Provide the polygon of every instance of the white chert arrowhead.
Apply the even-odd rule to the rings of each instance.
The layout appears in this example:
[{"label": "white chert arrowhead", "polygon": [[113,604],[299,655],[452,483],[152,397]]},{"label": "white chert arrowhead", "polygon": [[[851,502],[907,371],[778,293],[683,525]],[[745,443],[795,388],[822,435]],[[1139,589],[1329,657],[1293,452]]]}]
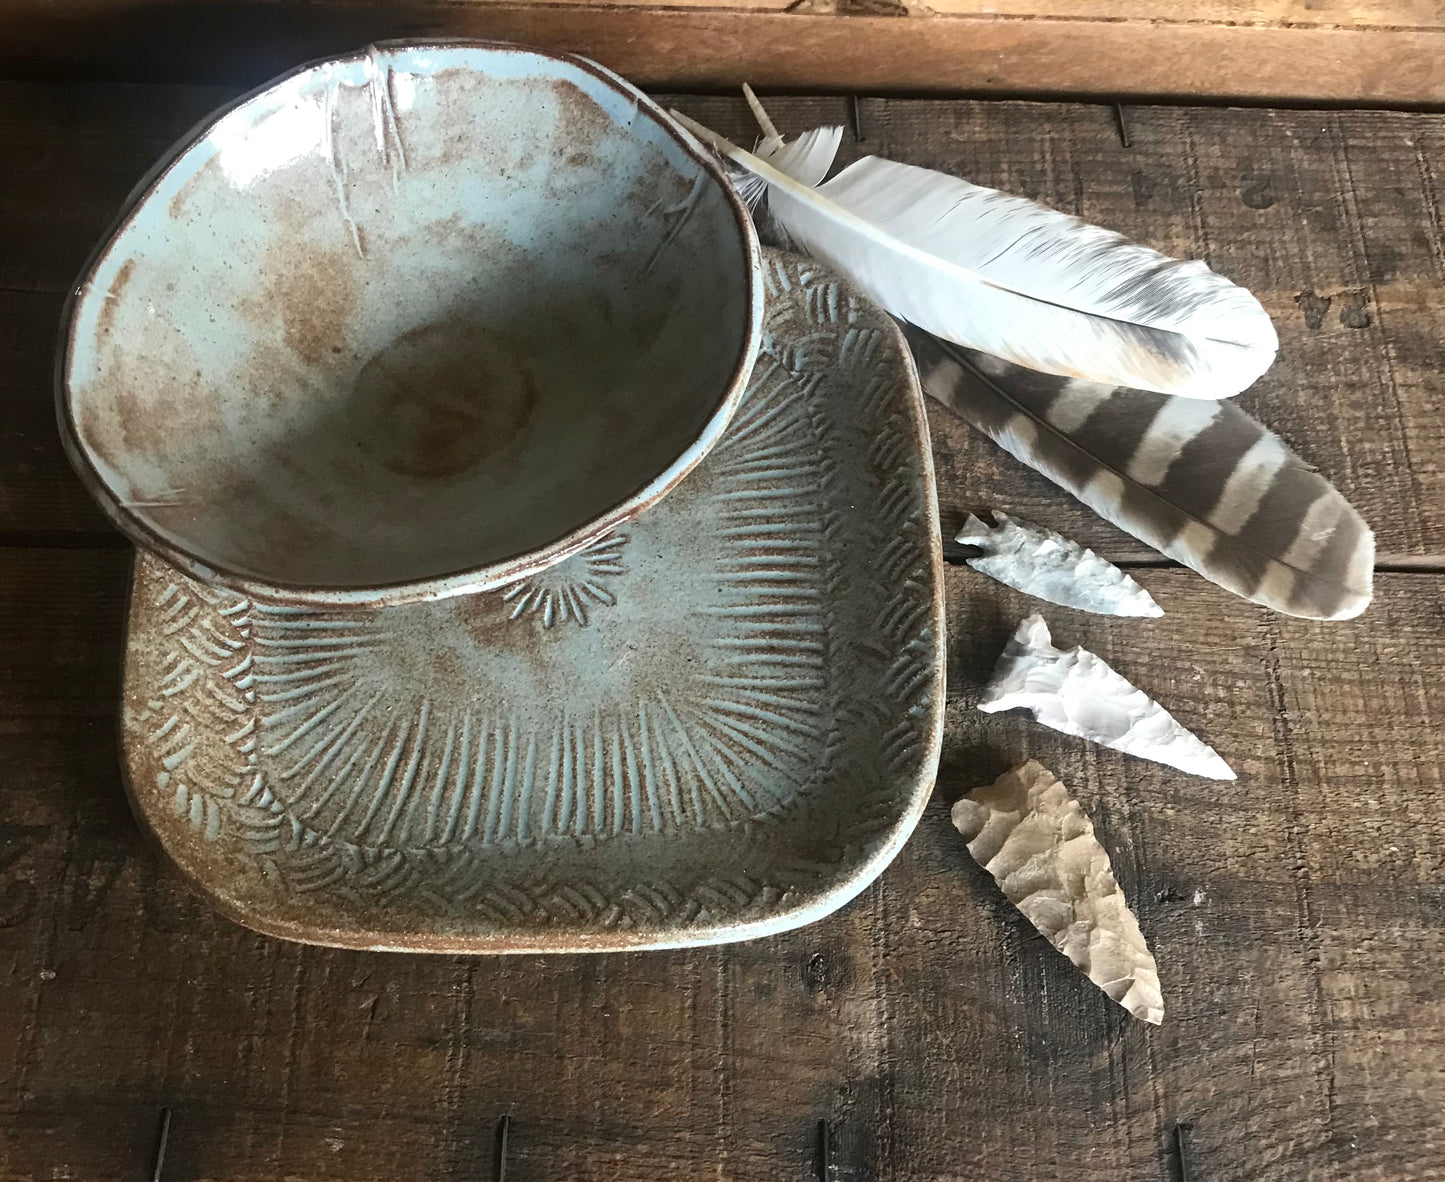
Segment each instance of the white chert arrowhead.
[{"label": "white chert arrowhead", "polygon": [[1029,710],[1037,721],[1056,730],[1205,777],[1224,780],[1237,779],[1235,774],[1216,752],[1176,721],[1168,712],[1094,654],[1077,646],[1064,652],[1053,646],[1047,624],[1037,613],[1022,621],[999,659],[978,708],[990,713],[1021,707]]},{"label": "white chert arrowhead", "polygon": [[984,554],[965,560],[970,567],[1026,594],[1057,604],[1104,615],[1159,618],[1164,612],[1145,589],[1118,567],[1060,534],[995,510],[993,514],[997,524],[991,527],[971,514],[955,541],[982,549]]},{"label": "white chert arrowhead", "polygon": [[1144,1021],[1160,1025],[1164,1011],[1156,965],[1135,917],[1113,875],[1108,854],[1096,837],[1091,822],[1064,786],[1044,766],[1030,760],[985,786],[974,789],[956,803],[951,816],[974,858],[993,876],[1009,899],[1049,941],[1115,1001]]}]

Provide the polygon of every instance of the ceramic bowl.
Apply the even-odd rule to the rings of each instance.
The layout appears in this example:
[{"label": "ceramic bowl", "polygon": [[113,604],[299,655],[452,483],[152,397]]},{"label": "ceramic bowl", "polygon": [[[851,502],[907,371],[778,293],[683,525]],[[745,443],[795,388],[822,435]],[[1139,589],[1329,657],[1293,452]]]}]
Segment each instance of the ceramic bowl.
[{"label": "ceramic bowl", "polygon": [[412,602],[494,587],[558,562],[657,501],[718,441],[747,383],[759,338],[762,302],[759,250],[747,213],[717,165],[640,92],[594,63],[499,43],[392,43],[305,67],[238,102],[189,136],[142,184],[71,298],[59,370],[60,425],[73,461],[117,526],[193,576],[304,604]]}]

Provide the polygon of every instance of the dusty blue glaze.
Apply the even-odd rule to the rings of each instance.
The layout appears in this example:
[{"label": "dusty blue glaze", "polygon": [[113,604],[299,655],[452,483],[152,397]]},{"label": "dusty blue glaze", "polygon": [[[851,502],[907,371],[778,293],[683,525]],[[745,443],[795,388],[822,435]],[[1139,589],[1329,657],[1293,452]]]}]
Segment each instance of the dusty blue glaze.
[{"label": "dusty blue glaze", "polygon": [[131,594],[122,727],[126,774],[137,813],[182,871],[225,912],[265,932],[316,943],[461,954],[666,947],[762,936],[817,919],[862,891],[903,845],[925,805],[937,771],[945,703],[943,582],[930,449],[917,379],[898,329],[886,315],[812,260],[772,254],[762,350],[745,398],[724,440],[661,506],[565,562],[491,592],[419,605],[311,608],[216,589],[143,554]]},{"label": "dusty blue glaze", "polygon": [[96,258],[74,299],[60,381],[62,428],[74,460],[107,512],[137,541],[195,576],[305,602],[403,602],[489,588],[552,564],[627,520],[669,490],[719,439],[753,366],[762,304],[757,246],[746,213],[714,164],[638,91],[595,65],[508,46],[450,43],[388,45],[307,67],[242,101],[190,139],[144,189]]}]

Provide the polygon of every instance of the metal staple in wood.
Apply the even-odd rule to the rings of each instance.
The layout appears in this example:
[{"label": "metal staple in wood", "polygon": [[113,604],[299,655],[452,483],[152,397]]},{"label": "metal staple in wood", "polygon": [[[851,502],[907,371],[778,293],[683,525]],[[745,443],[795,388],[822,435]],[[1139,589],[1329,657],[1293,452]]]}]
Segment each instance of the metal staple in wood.
[{"label": "metal staple in wood", "polygon": [[153,1159],[151,1174],[151,1182],[162,1182],[164,1166],[172,1120],[172,1110],[167,1107],[161,1110],[156,1146]]}]

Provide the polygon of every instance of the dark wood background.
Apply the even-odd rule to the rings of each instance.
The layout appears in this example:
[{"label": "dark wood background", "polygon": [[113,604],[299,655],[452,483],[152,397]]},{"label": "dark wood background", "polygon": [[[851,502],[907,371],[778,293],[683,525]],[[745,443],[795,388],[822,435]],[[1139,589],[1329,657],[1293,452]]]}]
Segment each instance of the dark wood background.
[{"label": "dark wood background", "polygon": [[742,82],[794,90],[1178,98],[1445,106],[1445,6],[1438,0],[447,0],[5,0],[0,5],[0,75],[7,77],[258,83],[300,61],[340,53],[375,39],[443,35],[510,40],[592,56],[641,85],[659,88],[733,90]]},{"label": "dark wood background", "polygon": [[[882,879],[842,912],[801,931],[737,946],[651,954],[463,959],[329,951],[267,940],[210,913],[143,841],[125,806],[116,757],[116,710],[128,553],[67,471],[51,421],[51,356],[64,291],[134,181],[171,140],[233,91],[193,85],[0,83],[0,1178],[147,1178],[161,1109],[173,1109],[166,1179],[493,1179],[498,1119],[509,1114],[509,1182],[820,1179],[826,1182],[893,1180],[1276,1182],[1445,1179],[1445,233],[1445,117],[1422,114],[1126,107],[1127,147],[1110,106],[863,100],[860,151],[878,152],[1034,196],[1177,254],[1199,256],[1259,293],[1281,329],[1280,362],[1242,401],[1339,485],[1378,530],[1377,603],[1358,621],[1323,625],[1265,613],[1160,560],[935,408],[931,412],[946,527],[972,510],[1000,507],[1063,530],[1132,567],[1169,615],[1133,623],[1050,610],[1057,639],[1092,647],[1218,748],[1241,774],[1237,783],[1204,782],[972,707],[1009,629],[1034,604],[960,567],[949,572],[949,721],[942,776],[917,833]],[[1158,1031],[1129,1020],[1010,909],[947,823],[950,801],[1028,755],[1044,760],[1083,798],[1157,956],[1169,1012]],[[849,116],[843,101],[795,98],[771,104],[785,131]],[[680,106],[726,133],[747,131],[740,102],[693,98]]]}]

